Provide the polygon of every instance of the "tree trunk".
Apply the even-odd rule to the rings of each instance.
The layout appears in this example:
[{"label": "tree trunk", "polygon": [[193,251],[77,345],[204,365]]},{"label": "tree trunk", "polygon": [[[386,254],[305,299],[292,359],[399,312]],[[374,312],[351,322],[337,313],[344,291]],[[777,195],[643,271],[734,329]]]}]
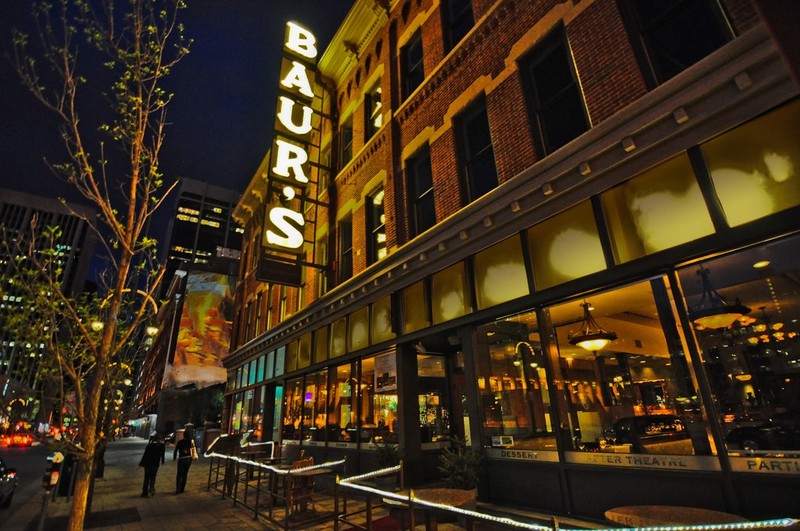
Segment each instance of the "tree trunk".
[{"label": "tree trunk", "polygon": [[69,516],[68,527],[68,531],[82,531],[84,528],[84,521],[87,514],[86,509],[86,503],[88,498],[93,468],[94,457],[84,454],[79,457],[76,467],[76,473],[72,503],[72,508]]}]

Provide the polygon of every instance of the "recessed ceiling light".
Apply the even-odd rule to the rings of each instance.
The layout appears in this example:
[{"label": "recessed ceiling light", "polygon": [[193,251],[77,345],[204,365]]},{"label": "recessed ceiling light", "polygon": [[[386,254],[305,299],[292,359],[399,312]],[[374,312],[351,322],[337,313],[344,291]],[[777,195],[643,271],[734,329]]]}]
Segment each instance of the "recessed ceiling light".
[{"label": "recessed ceiling light", "polygon": [[756,262],[755,262],[752,267],[757,269],[766,267],[772,263],[768,260],[761,260]]}]

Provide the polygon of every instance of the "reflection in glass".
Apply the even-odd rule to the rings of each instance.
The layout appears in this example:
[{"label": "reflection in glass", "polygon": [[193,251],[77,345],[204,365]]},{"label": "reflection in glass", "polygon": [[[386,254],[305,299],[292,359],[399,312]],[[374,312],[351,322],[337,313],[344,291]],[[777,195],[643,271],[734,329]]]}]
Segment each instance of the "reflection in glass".
[{"label": "reflection in glass", "polygon": [[360,436],[361,442],[397,443],[397,398],[396,375],[396,360],[394,352],[363,359],[361,363],[361,371],[359,401],[361,408],[359,413],[360,417]]},{"label": "reflection in glass", "polygon": [[350,315],[348,320],[349,328],[349,346],[348,351],[352,352],[369,346],[369,307],[365,306]]},{"label": "reflection in glass", "polygon": [[331,324],[330,339],[330,348],[329,357],[332,358],[345,354],[346,350],[347,320],[346,318],[342,318]]},{"label": "reflection in glass", "polygon": [[684,153],[654,167],[601,195],[604,213],[609,230],[616,263],[623,263],[703,237],[713,233],[714,228],[688,156]]},{"label": "reflection in glass", "polygon": [[417,355],[417,370],[419,386],[418,400],[421,443],[447,441],[452,434],[450,412],[450,396],[448,389],[446,374],[446,357],[439,355],[427,353]]},{"label": "reflection in glass", "polygon": [[562,443],[571,450],[625,453],[647,453],[688,455],[712,453],[709,437],[691,375],[682,336],[673,314],[673,306],[665,279],[656,278],[648,282],[643,282],[592,296],[592,316],[603,329],[616,331],[618,338],[596,354],[570,344],[569,337],[580,325],[583,319],[582,301],[571,301],[548,309],[556,334],[558,353],[556,379],[564,382],[563,390],[557,394],[561,421]]},{"label": "reflection in glass", "polygon": [[302,427],[303,433],[302,440],[325,441],[327,424],[326,417],[328,392],[327,385],[327,370],[323,370],[306,376],[305,388],[303,398],[303,420]]},{"label": "reflection in glass", "polygon": [[587,201],[549,218],[528,229],[528,240],[530,245],[535,287],[540,290],[605,269],[606,265],[591,203]]},{"label": "reflection in glass", "polygon": [[[738,298],[754,310],[725,328],[717,329],[696,327],[695,334],[700,346],[705,368],[718,408],[728,453],[736,455],[800,456],[800,322],[800,292],[797,287],[800,276],[799,237],[795,236],[703,262],[704,266],[714,272],[714,286],[724,298]],[[679,276],[689,307],[700,298],[702,286],[693,266],[679,271]]]},{"label": "reflection in glass", "polygon": [[296,378],[288,381],[285,388],[283,414],[283,426],[281,436],[281,440],[300,440],[303,410],[303,395],[302,378]]},{"label": "reflection in glass", "polygon": [[478,344],[475,360],[478,389],[483,417],[484,446],[512,447],[521,449],[556,450],[550,406],[550,392],[545,375],[544,363],[535,313],[530,312],[505,319],[480,327],[477,334]]},{"label": "reflection in glass", "polygon": [[468,304],[466,275],[463,261],[433,275],[432,282],[432,298],[433,320],[435,325],[467,314],[471,309]]},{"label": "reflection in glass", "polygon": [[800,99],[764,116],[739,127],[708,142],[701,146],[709,168],[716,192],[730,226],[737,226],[795,206],[800,205],[800,130],[797,126],[800,121]]},{"label": "reflection in glass", "polygon": [[328,441],[358,442],[357,425],[357,406],[358,382],[356,378],[356,363],[348,363],[337,367],[331,383],[331,392],[329,397],[328,414],[328,424],[327,431]]},{"label": "reflection in glass", "polygon": [[372,343],[377,344],[394,338],[395,334],[392,328],[391,297],[387,296],[372,304],[371,317],[371,323]]},{"label": "reflection in glass", "polygon": [[423,282],[419,282],[402,290],[403,316],[403,329],[404,333],[409,333],[430,326],[430,320],[428,316],[427,297],[427,291]]},{"label": "reflection in glass", "polygon": [[476,296],[479,309],[487,308],[529,294],[527,274],[523,257],[521,243],[518,236],[513,236],[475,255]]}]

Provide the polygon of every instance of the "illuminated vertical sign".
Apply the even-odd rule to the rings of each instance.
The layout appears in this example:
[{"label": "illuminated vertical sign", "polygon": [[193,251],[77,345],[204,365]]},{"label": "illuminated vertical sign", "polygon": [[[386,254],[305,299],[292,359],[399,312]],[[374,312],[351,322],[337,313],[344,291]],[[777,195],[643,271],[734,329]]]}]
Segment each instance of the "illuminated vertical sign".
[{"label": "illuminated vertical sign", "polygon": [[292,22],[288,22],[286,28],[275,123],[268,175],[268,195],[262,239],[263,250],[259,266],[258,279],[278,284],[299,285],[301,265],[299,259],[304,250],[306,220],[304,216],[304,204],[312,170],[314,142],[318,140],[321,116],[314,108],[315,95],[316,60],[318,53],[316,38],[310,31]]}]

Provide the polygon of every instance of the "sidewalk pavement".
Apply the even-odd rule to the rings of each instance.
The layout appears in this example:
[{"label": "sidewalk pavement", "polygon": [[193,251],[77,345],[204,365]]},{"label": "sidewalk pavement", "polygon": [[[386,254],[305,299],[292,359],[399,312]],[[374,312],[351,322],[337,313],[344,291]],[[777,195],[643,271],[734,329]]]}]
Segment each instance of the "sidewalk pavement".
[{"label": "sidewalk pavement", "polygon": [[[239,506],[234,506],[230,498],[222,499],[218,492],[206,490],[208,475],[208,461],[202,457],[193,463],[189,472],[185,493],[175,495],[177,462],[172,460],[173,445],[167,445],[166,462],[158,468],[155,496],[142,498],[141,493],[144,471],[137,466],[147,443],[144,439],[132,437],[109,443],[105,456],[104,477],[96,479],[91,513],[85,529],[144,530],[212,530],[217,531],[259,529],[275,529],[261,521],[254,521],[252,513]],[[34,531],[39,529],[42,501],[42,496],[36,495],[20,508],[4,526],[4,531]],[[41,530],[56,531],[66,528],[66,520],[71,508],[72,498],[60,497],[48,503],[46,520]]]},{"label": "sidewalk pavement", "polygon": [[[207,489],[209,461],[202,457],[190,467],[185,493],[175,494],[177,462],[172,459],[173,445],[167,445],[166,463],[159,468],[156,483],[156,494],[143,499],[141,493],[144,471],[137,467],[147,441],[140,438],[132,437],[109,443],[105,456],[104,478],[96,478],[91,511],[85,528],[129,531],[178,530],[209,530],[220,531],[258,529],[282,529],[264,519],[254,520],[253,512],[240,505],[235,505],[230,497],[223,498],[220,492]],[[45,521],[41,520],[42,496],[36,495],[17,511],[3,527],[4,531],[58,531],[66,528],[67,518],[71,508],[71,498],[60,497],[48,502]],[[549,522],[549,516],[524,512],[513,512],[505,508],[484,506],[484,510],[524,521]],[[562,526],[585,528],[600,527],[587,522],[559,518]],[[328,522],[302,527],[305,531],[333,530],[333,522]],[[454,524],[439,524],[440,531],[463,529]],[[319,500],[323,506],[333,504],[330,500]]]}]

